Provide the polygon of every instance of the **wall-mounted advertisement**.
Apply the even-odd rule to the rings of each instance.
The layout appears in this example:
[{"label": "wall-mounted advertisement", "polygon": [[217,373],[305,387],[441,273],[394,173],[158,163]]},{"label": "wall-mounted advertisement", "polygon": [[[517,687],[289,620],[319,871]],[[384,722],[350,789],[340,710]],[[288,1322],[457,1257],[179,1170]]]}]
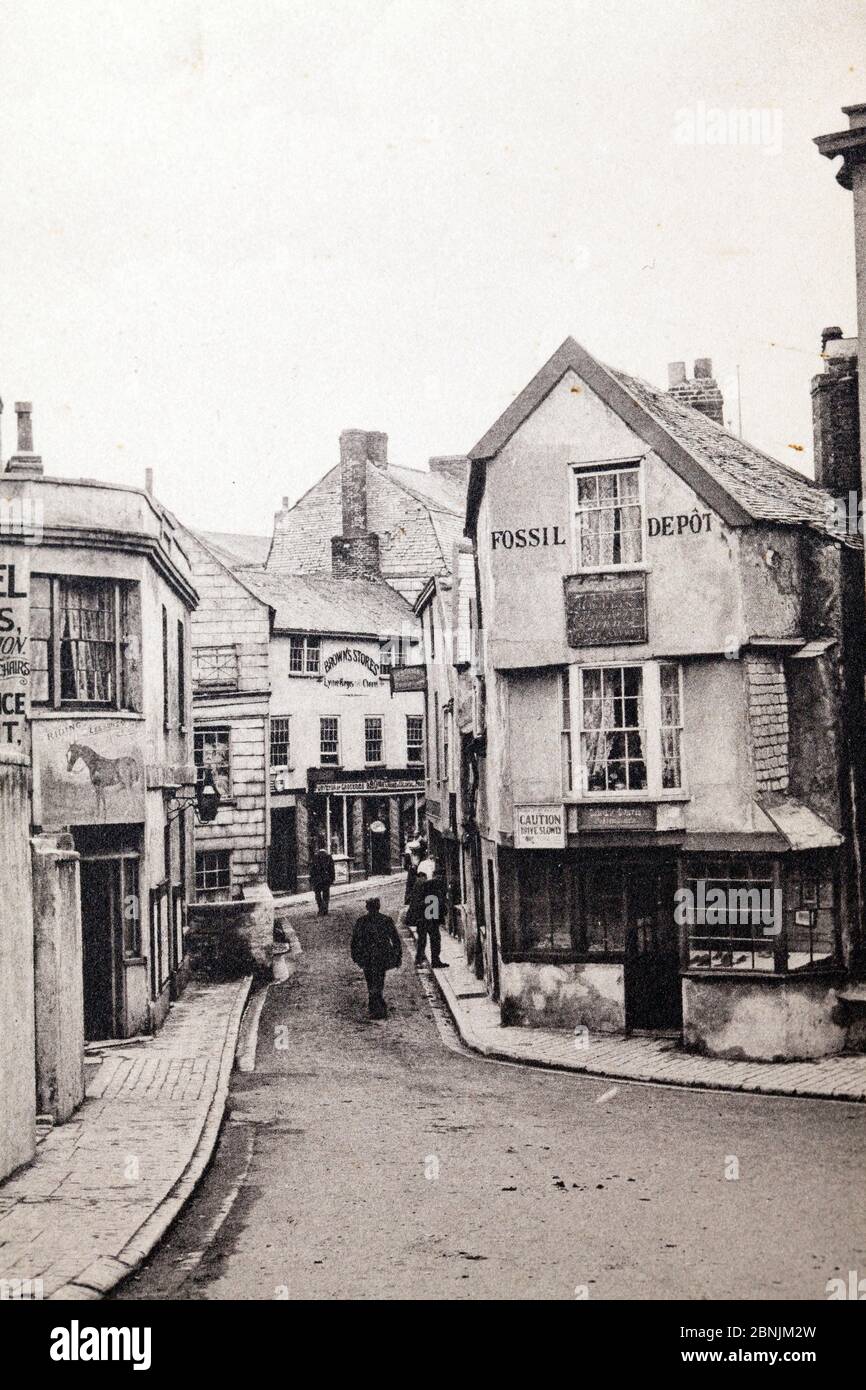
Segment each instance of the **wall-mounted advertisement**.
[{"label": "wall-mounted advertisement", "polygon": [[36,771],[37,819],[43,826],[136,822],[144,820],[145,779],[142,752],[138,742],[139,724],[119,720],[37,721],[34,731],[34,762]]}]

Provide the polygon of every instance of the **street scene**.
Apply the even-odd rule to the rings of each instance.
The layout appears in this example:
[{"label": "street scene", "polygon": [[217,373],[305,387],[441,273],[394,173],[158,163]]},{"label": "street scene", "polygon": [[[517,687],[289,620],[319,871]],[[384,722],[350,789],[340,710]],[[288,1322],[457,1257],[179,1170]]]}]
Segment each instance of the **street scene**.
[{"label": "street scene", "polygon": [[121,0],[51,6],[0,0],[0,115],[17,135],[0,221],[11,270],[0,286],[8,343],[0,378],[0,1300],[51,1320],[49,1362],[114,1361],[159,1372],[160,1334],[176,1305],[194,1304],[202,1347],[220,1307],[262,1335],[257,1304],[312,1302],[594,1303],[664,1305],[664,1354],[682,1364],[708,1338],[716,1361],[831,1364],[828,1340],[787,1306],[866,1300],[866,615],[866,90],[857,59],[866,35],[863,0],[791,0],[618,0],[601,14],[586,0],[376,0],[305,3],[160,0],[135,25]]}]

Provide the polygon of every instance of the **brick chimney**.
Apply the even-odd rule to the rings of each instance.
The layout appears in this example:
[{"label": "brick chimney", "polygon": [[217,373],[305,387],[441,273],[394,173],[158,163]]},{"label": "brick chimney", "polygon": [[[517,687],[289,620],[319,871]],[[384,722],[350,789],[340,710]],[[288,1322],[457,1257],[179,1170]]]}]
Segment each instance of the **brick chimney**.
[{"label": "brick chimney", "polygon": [[342,578],[378,578],[380,574],[379,537],[368,530],[367,502],[367,461],[381,468],[387,466],[387,434],[353,429],[344,431],[340,437],[340,451],[342,534],[332,538],[332,574]]},{"label": "brick chimney", "polygon": [[686,373],[686,366],[684,362],[671,363],[668,368],[669,382],[668,394],[680,402],[700,411],[720,425],[724,424],[722,392],[713,376],[712,361],[708,358],[695,359],[693,380],[688,380]]},{"label": "brick chimney", "polygon": [[811,387],[813,422],[815,479],[835,496],[846,497],[851,490],[859,493],[861,483],[858,375],[858,339],[843,337],[841,327],[824,328],[822,335],[822,356],[824,360],[824,371],[813,377]]},{"label": "brick chimney", "polygon": [[32,402],[15,402],[18,431],[18,446],[16,454],[11,457],[6,466],[6,473],[21,476],[39,477],[44,473],[42,459],[33,452]]}]

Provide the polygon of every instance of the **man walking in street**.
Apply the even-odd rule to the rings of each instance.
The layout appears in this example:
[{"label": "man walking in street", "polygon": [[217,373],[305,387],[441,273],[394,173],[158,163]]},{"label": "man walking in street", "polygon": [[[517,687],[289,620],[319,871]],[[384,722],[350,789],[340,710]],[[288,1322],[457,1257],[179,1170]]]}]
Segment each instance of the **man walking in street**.
[{"label": "man walking in street", "polygon": [[364,972],[368,990],[369,1015],[371,1019],[381,1020],[387,1017],[388,1012],[383,993],[386,972],[390,969],[398,968],[402,960],[402,946],[393,919],[380,913],[380,898],[370,898],[365,902],[366,914],[358,919],[354,928],[351,945],[351,958]]},{"label": "man walking in street", "polygon": [[314,891],[319,916],[328,915],[330,889],[335,880],[335,871],[334,860],[327,850],[323,841],[320,841],[311,861],[310,866],[310,884]]},{"label": "man walking in street", "polygon": [[[415,962],[416,968],[426,963],[426,942],[429,935],[432,969],[448,968],[441,958],[441,927],[447,911],[447,889],[441,865],[437,859],[424,860],[419,866],[412,893],[406,920],[414,929],[417,935]],[[424,873],[425,865],[429,865],[430,877]]]}]

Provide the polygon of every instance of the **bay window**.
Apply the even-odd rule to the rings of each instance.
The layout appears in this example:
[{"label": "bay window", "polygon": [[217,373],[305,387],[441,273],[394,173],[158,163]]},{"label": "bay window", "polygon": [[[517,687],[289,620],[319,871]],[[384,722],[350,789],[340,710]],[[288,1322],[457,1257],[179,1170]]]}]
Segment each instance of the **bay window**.
[{"label": "bay window", "polygon": [[[575,668],[574,679],[579,711],[579,738],[577,748],[580,766],[578,785],[581,796],[639,796],[645,798],[683,790],[683,727],[680,667],[674,663],[643,663],[587,666]],[[571,786],[567,754],[573,753],[565,691],[566,680],[563,691],[563,753],[565,790]]]}]

